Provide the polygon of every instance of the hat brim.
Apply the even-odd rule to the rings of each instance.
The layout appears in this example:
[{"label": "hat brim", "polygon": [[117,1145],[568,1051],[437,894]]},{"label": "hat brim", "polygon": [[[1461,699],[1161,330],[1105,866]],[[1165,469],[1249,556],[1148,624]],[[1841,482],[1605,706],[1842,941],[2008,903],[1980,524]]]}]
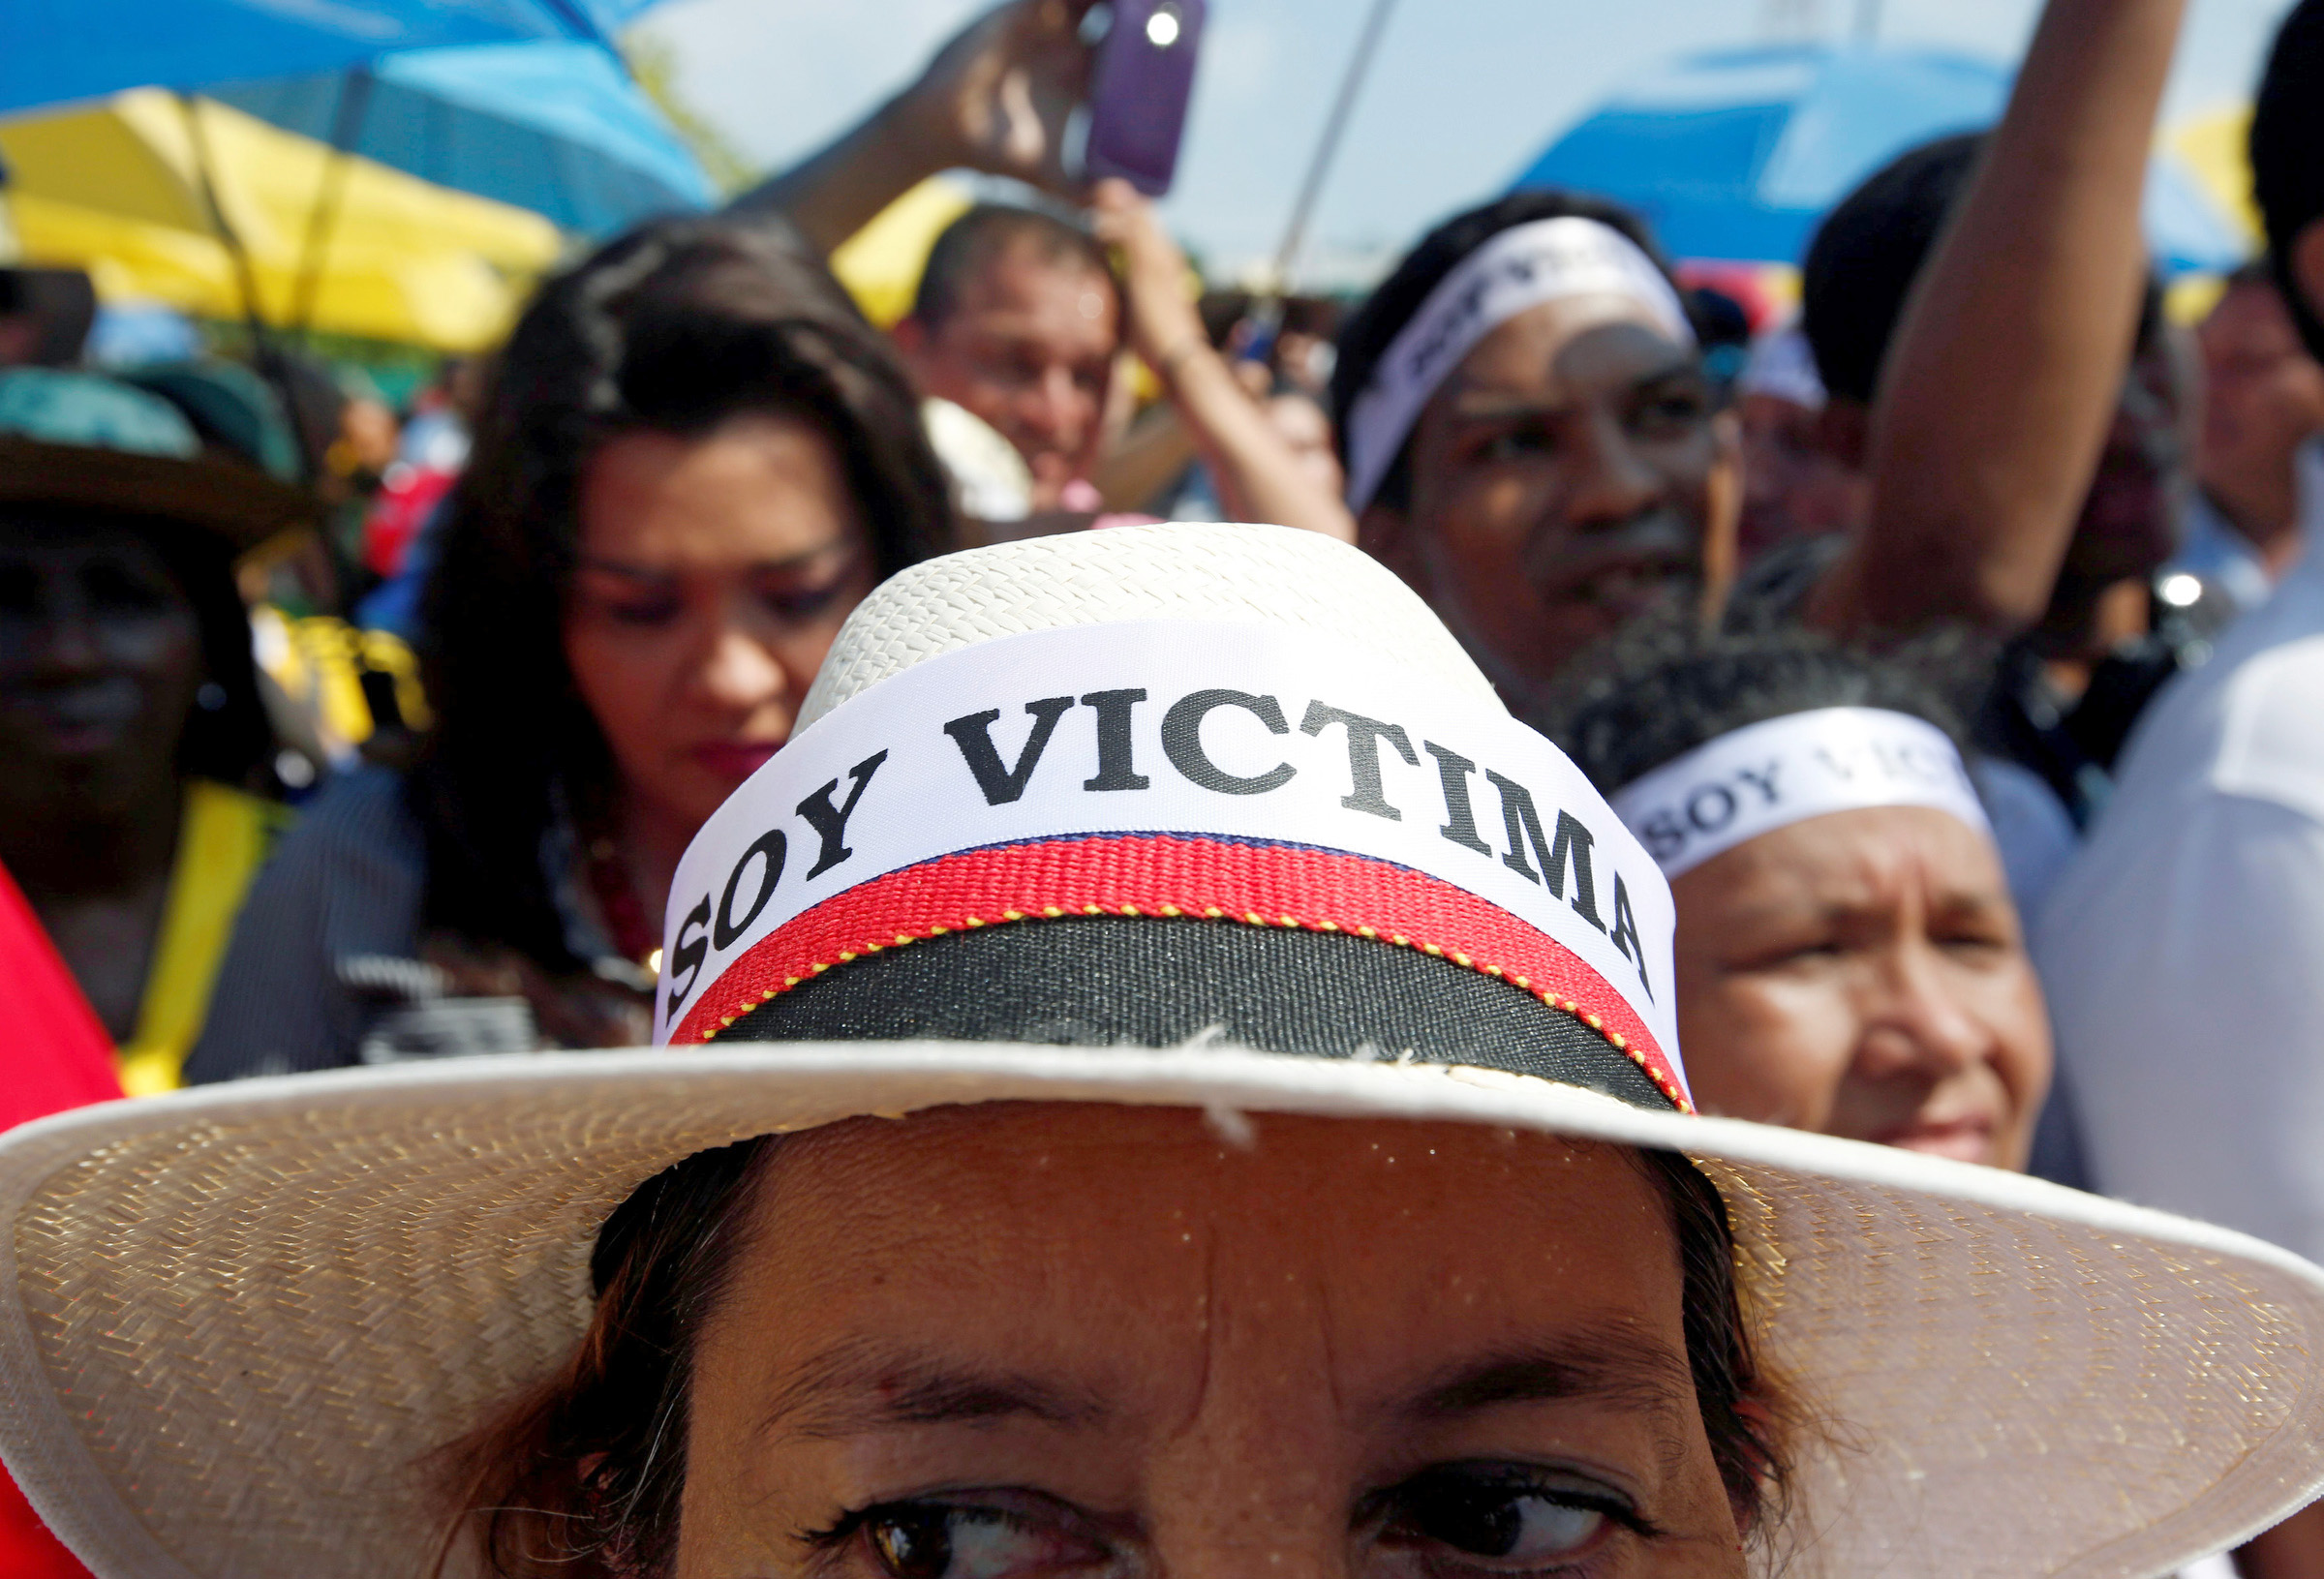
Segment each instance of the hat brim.
[{"label": "hat brim", "polygon": [[321,510],[315,497],[252,468],[209,458],[184,459],[87,446],[0,437],[0,503],[35,503],[73,506],[179,522],[210,531],[232,553],[246,552],[284,532],[314,526]]},{"label": "hat brim", "polygon": [[743,1138],[949,1104],[1019,1100],[1094,1102],[1466,1122],[1682,1151],[1699,1163],[1729,1203],[1746,1294],[1769,1361],[1823,1425],[1800,1458],[1793,1506],[1776,1540],[1796,1575],[2020,1579],[2036,1574],[2156,1575],[2267,1528],[2324,1488],[2324,1273],[2248,1237],[1993,1170],[1764,1126],[1658,1112],[1520,1075],[1195,1048],[1097,1050],[993,1044],[860,1044],[483,1059],[249,1082],[59,1114],[0,1139],[0,1443],[8,1467],[51,1527],[102,1576],[360,1575],[415,1571],[438,1533],[418,1462],[563,1361],[591,1314],[590,1255],[602,1221],[639,1183],[684,1156]]}]

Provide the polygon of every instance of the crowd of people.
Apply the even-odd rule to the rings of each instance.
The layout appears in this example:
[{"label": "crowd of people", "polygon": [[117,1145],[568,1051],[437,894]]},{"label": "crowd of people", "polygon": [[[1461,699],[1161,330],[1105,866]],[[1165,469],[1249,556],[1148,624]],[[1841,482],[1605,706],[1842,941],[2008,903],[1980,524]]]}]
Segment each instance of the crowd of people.
[{"label": "crowd of people", "polygon": [[[1207,295],[1146,197],[1076,173],[1067,136],[1091,66],[1082,3],[1006,0],[856,126],[717,213],[643,224],[546,281],[493,358],[449,365],[406,417],[289,354],[102,374],[76,362],[90,304],[42,270],[0,275],[1,1126],[129,1093],[0,1141],[0,1564],[13,1573],[857,1574],[949,1579],[1258,1566],[1445,1574],[2324,1574],[2324,2],[2292,8],[2259,84],[2249,153],[2268,251],[2181,323],[2140,236],[2148,154],[2186,0],[2049,0],[2001,122],[1901,154],[1826,216],[1803,263],[1800,308],[1731,349],[1742,311],[1667,258],[1645,219],[1592,193],[1522,189],[1445,218],[1357,303]],[[830,272],[832,252],[927,176],[963,167],[1022,184],[942,231],[904,319],[875,329]]]}]

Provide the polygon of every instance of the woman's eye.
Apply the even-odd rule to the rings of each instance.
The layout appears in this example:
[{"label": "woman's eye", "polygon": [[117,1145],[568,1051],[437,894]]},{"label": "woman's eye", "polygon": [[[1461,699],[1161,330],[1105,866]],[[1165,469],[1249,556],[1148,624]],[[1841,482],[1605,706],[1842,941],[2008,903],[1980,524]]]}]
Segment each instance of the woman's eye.
[{"label": "woman's eye", "polygon": [[846,581],[842,578],[821,586],[799,589],[771,590],[762,593],[762,599],[771,612],[785,620],[804,621],[827,611],[845,590]]},{"label": "woman's eye", "polygon": [[1616,1525],[1636,1525],[1636,1519],[1624,1517],[1615,1494],[1496,1476],[1437,1473],[1409,1483],[1394,1497],[1394,1509],[1385,1533],[1391,1541],[1438,1560],[1436,1564],[1506,1575],[1551,1571],[1590,1554]]},{"label": "woman's eye", "polygon": [[1668,433],[1692,428],[1701,420],[1707,409],[1703,397],[1690,391],[1672,391],[1650,397],[1637,410],[1637,426],[1644,431]]},{"label": "woman's eye", "polygon": [[867,1513],[860,1527],[872,1554],[890,1579],[1028,1579],[1090,1567],[1102,1562],[1104,1554],[1085,1538],[1059,1526],[1000,1507],[932,1504],[898,1504]]},{"label": "woman's eye", "polygon": [[1524,459],[1549,453],[1555,446],[1550,435],[1539,429],[1519,428],[1505,431],[1488,436],[1480,441],[1475,452],[1482,460],[1497,462]]},{"label": "woman's eye", "polygon": [[618,623],[639,627],[657,627],[668,623],[678,614],[678,605],[673,602],[654,600],[650,601],[616,601],[603,605],[607,616]]}]

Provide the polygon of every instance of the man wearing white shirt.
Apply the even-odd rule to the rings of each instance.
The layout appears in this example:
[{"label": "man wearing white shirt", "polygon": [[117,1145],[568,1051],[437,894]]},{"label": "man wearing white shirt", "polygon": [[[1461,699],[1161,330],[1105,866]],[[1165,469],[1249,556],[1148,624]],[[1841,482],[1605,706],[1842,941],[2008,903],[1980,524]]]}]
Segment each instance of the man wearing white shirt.
[{"label": "man wearing white shirt", "polygon": [[[2166,690],[2131,739],[2113,800],[2039,922],[2035,953],[2057,1023],[2059,1057],[2075,1089],[2089,1166],[2100,1190],[2249,1230],[2311,1258],[2324,1257],[2324,440],[2302,453],[2300,520],[2307,550],[2265,605],[2231,627],[2211,663]],[[2303,0],[2280,32],[2258,101],[2251,141],[2255,182],[2286,300],[2310,349],[2324,353],[2324,0]],[[2245,1579],[2309,1579],[2324,1572],[2324,1503],[2259,1536],[2236,1556]]]},{"label": "man wearing white shirt", "polygon": [[2263,604],[2299,551],[2296,455],[2324,431],[2324,368],[2302,343],[2299,329],[2266,262],[2240,269],[2196,334],[2204,370],[2203,422],[2195,458],[2199,489],[2188,504],[2185,541],[2167,570],[2190,572],[2218,586],[2240,613]]}]

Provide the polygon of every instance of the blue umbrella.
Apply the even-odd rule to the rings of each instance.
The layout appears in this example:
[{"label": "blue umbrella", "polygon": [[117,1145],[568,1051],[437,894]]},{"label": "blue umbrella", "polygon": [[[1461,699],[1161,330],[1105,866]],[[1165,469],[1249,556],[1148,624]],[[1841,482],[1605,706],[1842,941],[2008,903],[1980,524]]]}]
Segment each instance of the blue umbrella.
[{"label": "blue umbrella", "polygon": [[640,8],[643,0],[7,0],[0,4],[0,112],[66,103],[138,86],[196,87],[218,80],[341,70],[394,50],[545,39],[602,41]]},{"label": "blue umbrella", "polygon": [[591,43],[547,41],[395,53],[380,59],[364,73],[216,84],[204,92],[262,119],[437,183],[533,210],[589,236],[614,231],[653,213],[706,208],[717,197],[698,162],[609,50]]},{"label": "blue umbrella", "polygon": [[[1797,263],[1822,215],[1871,173],[1904,151],[1943,135],[1985,128],[2000,118],[2013,73],[1994,63],[1934,50],[1861,45],[1773,46],[1696,55],[1676,61],[1619,93],[1554,141],[1515,182],[1518,187],[1567,186],[1611,197],[1642,211],[1671,253],[1686,258]],[[2151,172],[2147,203],[2150,244],[2165,272],[2231,268],[2245,257],[2245,243],[2184,169],[2165,158]]]}]

